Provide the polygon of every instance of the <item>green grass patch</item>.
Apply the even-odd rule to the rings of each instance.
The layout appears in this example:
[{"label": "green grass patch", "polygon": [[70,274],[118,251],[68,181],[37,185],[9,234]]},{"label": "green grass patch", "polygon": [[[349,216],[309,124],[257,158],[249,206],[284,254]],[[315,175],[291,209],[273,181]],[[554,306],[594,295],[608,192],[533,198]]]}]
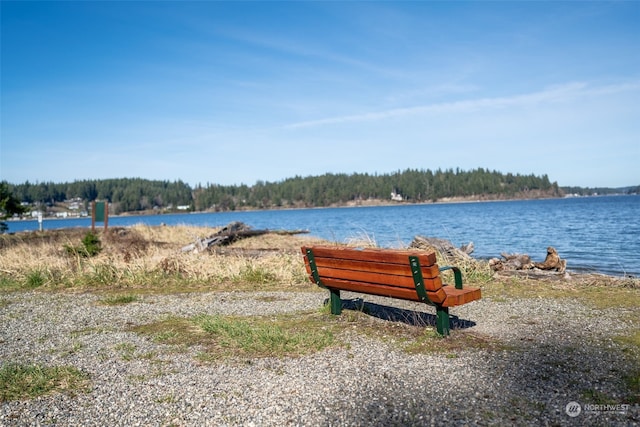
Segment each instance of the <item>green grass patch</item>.
[{"label": "green grass patch", "polygon": [[215,339],[216,345],[222,348],[232,349],[237,352],[255,357],[265,356],[297,355],[320,350],[334,342],[332,334],[321,328],[310,329],[297,327],[295,322],[287,322],[282,319],[273,320],[265,319],[242,319],[219,316],[198,316],[195,321],[201,328]]},{"label": "green grass patch", "polygon": [[243,267],[238,275],[232,278],[233,282],[237,283],[256,284],[261,285],[277,283],[278,279],[276,274],[268,269],[248,263]]},{"label": "green grass patch", "polygon": [[628,403],[633,404],[640,404],[640,329],[637,329],[627,334],[620,336],[614,338],[614,341],[620,345],[625,356],[629,361],[628,365],[629,369],[621,374],[627,388],[628,394]]},{"label": "green grass patch", "polygon": [[640,289],[635,282],[604,278],[597,280],[576,279],[567,281],[563,280],[548,281],[528,279],[523,277],[513,277],[505,279],[500,279],[482,285],[483,298],[487,298],[497,302],[504,302],[513,298],[526,299],[537,298],[560,299],[576,299],[598,309],[619,308],[635,308],[640,307]]},{"label": "green grass patch", "polygon": [[402,344],[402,349],[409,354],[429,354],[438,353],[443,354],[448,358],[457,358],[460,352],[471,350],[500,351],[514,351],[515,347],[508,346],[493,338],[470,332],[459,330],[454,331],[446,338],[439,335],[435,329],[431,328],[422,328],[414,327],[420,331],[416,331]]},{"label": "green grass patch", "polygon": [[0,273],[0,291],[6,293],[15,291],[21,289],[21,282],[14,277],[4,273]]},{"label": "green grass patch", "polygon": [[75,341],[77,342],[72,343],[71,347],[65,349],[52,351],[52,353],[58,352],[56,353],[60,354],[63,358],[64,357],[74,354],[78,352],[85,347],[83,343]]},{"label": "green grass patch", "polygon": [[593,389],[586,389],[581,392],[581,400],[588,404],[607,405],[614,405],[619,403],[619,399],[610,396],[603,392]]},{"label": "green grass patch", "polygon": [[62,366],[50,367],[33,364],[29,365],[14,363],[7,363],[0,366],[0,402],[34,398],[40,396],[56,392],[65,392],[69,393],[82,392],[87,392],[89,388],[88,376],[72,366]]},{"label": "green grass patch", "polygon": [[326,317],[316,313],[304,313],[293,315],[281,315],[273,317],[244,317],[203,315],[188,319],[173,317],[157,322],[132,328],[136,332],[151,336],[157,342],[188,347],[199,346],[204,349],[201,353],[201,359],[208,361],[235,359],[233,358],[246,359],[268,357],[295,357],[322,350],[335,344],[335,323],[328,322]]},{"label": "green grass patch", "polygon": [[124,295],[116,295],[110,296],[105,298],[100,301],[102,304],[111,306],[124,305],[139,301],[141,299],[137,296],[132,294],[128,294]]},{"label": "green grass patch", "polygon": [[13,292],[23,290],[32,290],[47,286],[51,283],[52,278],[51,273],[45,268],[37,268],[14,274],[0,274],[0,292]]},{"label": "green grass patch", "polygon": [[640,328],[625,335],[618,336],[614,338],[614,341],[623,346],[623,351],[640,356]]},{"label": "green grass patch", "polygon": [[256,301],[264,302],[268,302],[285,301],[288,299],[280,296],[262,296],[260,297],[255,298]]},{"label": "green grass patch", "polygon": [[131,330],[138,333],[152,337],[154,342],[171,345],[191,347],[190,346],[206,344],[206,335],[191,319],[172,316],[153,323],[133,327]]},{"label": "green grass patch", "polygon": [[636,359],[629,371],[623,374],[623,379],[627,387],[628,395],[628,403],[640,405],[640,368],[636,367],[640,364],[640,359]]},{"label": "green grass patch", "polygon": [[128,343],[120,343],[113,348],[120,353],[123,360],[128,361],[133,360],[136,356],[136,352],[137,348],[134,344]]},{"label": "green grass patch", "polygon": [[592,287],[586,289],[581,298],[591,305],[598,309],[619,308],[636,308],[640,307],[640,289],[635,288],[615,287],[611,288],[605,287]]}]

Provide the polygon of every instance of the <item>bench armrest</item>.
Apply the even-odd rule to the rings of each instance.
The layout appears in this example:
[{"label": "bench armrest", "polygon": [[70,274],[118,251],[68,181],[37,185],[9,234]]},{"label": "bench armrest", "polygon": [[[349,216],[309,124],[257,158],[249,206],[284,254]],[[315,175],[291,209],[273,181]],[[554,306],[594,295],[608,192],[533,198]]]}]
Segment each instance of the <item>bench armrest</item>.
[{"label": "bench armrest", "polygon": [[458,267],[452,266],[444,266],[439,268],[440,273],[441,272],[447,270],[452,270],[454,274],[455,288],[458,289],[462,289],[463,287],[462,275],[461,271]]}]

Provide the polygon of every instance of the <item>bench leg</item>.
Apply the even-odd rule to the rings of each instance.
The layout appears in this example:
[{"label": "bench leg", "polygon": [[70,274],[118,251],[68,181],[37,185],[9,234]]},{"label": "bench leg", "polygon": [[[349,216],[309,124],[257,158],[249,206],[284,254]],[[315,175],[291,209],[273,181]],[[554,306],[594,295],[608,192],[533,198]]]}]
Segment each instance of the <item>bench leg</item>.
[{"label": "bench leg", "polygon": [[437,316],[437,332],[441,335],[445,337],[449,335],[450,326],[450,322],[449,313],[448,307],[436,306]]},{"label": "bench leg", "polygon": [[341,314],[342,304],[340,296],[340,292],[341,291],[337,290],[330,289],[330,299],[331,313],[335,315],[339,315]]}]

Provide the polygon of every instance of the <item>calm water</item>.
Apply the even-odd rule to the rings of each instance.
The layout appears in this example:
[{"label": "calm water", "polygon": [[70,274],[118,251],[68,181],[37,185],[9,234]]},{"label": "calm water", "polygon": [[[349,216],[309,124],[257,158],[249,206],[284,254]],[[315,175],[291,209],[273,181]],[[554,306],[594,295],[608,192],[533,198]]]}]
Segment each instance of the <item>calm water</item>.
[{"label": "calm water", "polygon": [[[381,247],[399,247],[408,245],[416,235],[448,239],[457,246],[471,242],[475,245],[474,257],[479,258],[499,257],[501,253],[527,253],[536,261],[544,261],[547,246],[554,246],[566,261],[569,271],[590,271],[618,275],[640,276],[640,196],[608,196],[600,197],[451,204],[405,205],[378,207],[339,208],[238,212],[181,214],[109,218],[109,226],[126,226],[141,223],[152,225],[166,224],[173,225],[179,224],[215,227],[239,220],[257,229],[307,229],[312,235],[338,242],[365,237],[374,240]],[[47,229],[73,227],[90,227],[90,219],[44,220],[43,227]],[[37,221],[8,222],[10,232],[39,229]]]}]

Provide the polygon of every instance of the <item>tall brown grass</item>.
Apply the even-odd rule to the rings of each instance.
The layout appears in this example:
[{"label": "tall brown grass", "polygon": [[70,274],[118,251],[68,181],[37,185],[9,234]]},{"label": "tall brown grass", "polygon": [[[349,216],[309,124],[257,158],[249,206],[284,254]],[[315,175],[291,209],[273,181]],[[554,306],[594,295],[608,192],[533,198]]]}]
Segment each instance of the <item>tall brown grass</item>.
[{"label": "tall brown grass", "polygon": [[313,289],[306,275],[299,247],[313,240],[306,236],[290,236],[266,235],[238,241],[233,245],[218,250],[199,252],[183,252],[182,248],[198,239],[212,234],[216,229],[183,226],[137,226],[96,231],[102,247],[99,254],[92,257],[80,256],[64,248],[79,246],[88,229],[55,230],[0,236],[0,289],[10,290],[29,288],[85,290],[89,289],[106,290],[129,289],[175,291],[201,289],[287,289],[303,287]]}]

